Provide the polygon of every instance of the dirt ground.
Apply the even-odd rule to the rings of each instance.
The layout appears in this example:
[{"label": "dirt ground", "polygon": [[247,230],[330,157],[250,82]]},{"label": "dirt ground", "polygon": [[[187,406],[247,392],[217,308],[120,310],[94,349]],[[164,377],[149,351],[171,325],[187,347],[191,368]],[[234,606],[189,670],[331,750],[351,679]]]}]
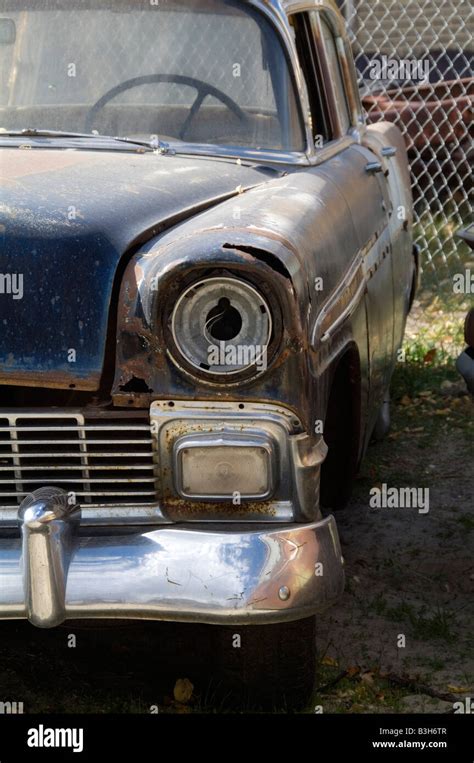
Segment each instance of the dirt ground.
[{"label": "dirt ground", "polygon": [[[336,516],[346,561],[347,589],[337,606],[320,621],[319,646],[326,677],[324,689],[316,699],[328,712],[453,712],[453,705],[474,693],[474,405],[454,367],[455,358],[463,348],[462,324],[470,303],[444,299],[424,289],[415,305],[407,325],[404,356],[396,369],[392,385],[392,429],[387,439],[370,447],[360,472],[351,504]],[[389,487],[429,488],[429,511],[424,514],[409,508],[369,508],[370,489],[385,484]]]},{"label": "dirt ground", "polygon": [[[453,712],[453,704],[474,696],[474,454],[473,405],[453,367],[452,350],[438,338],[424,336],[420,304],[407,330],[409,354],[394,377],[392,432],[385,441],[371,446],[359,474],[350,506],[336,514],[346,563],[347,586],[339,604],[320,618],[318,637],[320,661],[317,692],[306,712],[368,713],[389,712]],[[205,665],[212,663],[206,627],[151,623],[107,628],[99,631],[70,624],[52,631],[40,631],[25,623],[9,622],[0,625],[0,700],[23,702],[25,712],[221,712],[228,709],[207,684]],[[423,514],[412,508],[369,508],[370,490],[385,483],[389,487],[429,487],[429,511]],[[190,679],[194,691],[181,683],[181,695],[172,693],[177,679]],[[453,345],[463,343],[456,332]],[[450,333],[443,318],[441,331]],[[71,646],[70,634],[76,637],[75,647]],[[459,317],[454,315],[453,326],[459,325]]]},{"label": "dirt ground", "polygon": [[[431,411],[418,414],[411,425],[403,428],[401,436],[373,447],[365,463],[352,504],[337,516],[346,563],[347,583],[345,593],[338,604],[321,620],[319,632],[320,651],[327,653],[321,662],[332,669],[328,681],[345,671],[349,674],[320,696],[319,701],[327,711],[424,711],[452,712],[453,703],[474,694],[474,484],[472,430],[456,425],[454,416],[443,414],[425,431],[422,422],[425,416],[446,408],[434,405]],[[419,486],[429,487],[429,512],[423,515],[410,508],[368,508],[368,489],[381,483],[396,487]],[[458,416],[472,416],[472,402],[459,397]]]}]

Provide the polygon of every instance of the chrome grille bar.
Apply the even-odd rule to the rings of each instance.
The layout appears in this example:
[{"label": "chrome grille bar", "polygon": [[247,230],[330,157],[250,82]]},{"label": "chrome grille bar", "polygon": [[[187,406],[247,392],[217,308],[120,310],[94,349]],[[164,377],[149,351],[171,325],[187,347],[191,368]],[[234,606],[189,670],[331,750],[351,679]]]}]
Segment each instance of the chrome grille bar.
[{"label": "chrome grille bar", "polygon": [[[124,493],[120,492],[114,492],[110,491],[104,492],[86,492],[74,491],[76,496],[80,497],[97,496],[124,496]],[[129,494],[130,497],[141,496],[155,496],[155,491],[135,491]],[[1,496],[8,496],[15,497],[19,496],[23,497],[27,496],[30,492],[24,492],[4,493],[2,492]],[[134,501],[127,503],[123,503],[124,506],[132,505],[136,505]],[[114,506],[118,503],[114,501]]]},{"label": "chrome grille bar", "polygon": [[[143,456],[143,452],[137,452],[133,451],[127,452],[104,452],[100,453],[88,451],[88,456],[91,458],[106,458],[111,456],[116,457],[126,457],[126,458]],[[23,453],[21,456],[22,461],[27,458],[40,458],[63,457],[77,457],[78,453],[72,452],[50,453],[33,452],[31,453]],[[14,454],[0,453],[0,461],[3,461],[8,458],[16,458]],[[22,467],[23,470],[26,467]]]},{"label": "chrome grille bar", "polygon": [[[57,432],[66,431],[75,432],[79,430],[84,431],[130,431],[129,427],[119,426],[91,426],[81,425],[78,423],[77,427],[42,427],[40,431],[59,431]],[[0,432],[10,432],[15,431],[19,428],[13,426],[7,427],[0,427]],[[21,427],[21,432],[33,432],[38,430],[38,427]],[[133,431],[149,431],[149,427],[145,426],[136,426]]]},{"label": "chrome grille bar", "polygon": [[[154,469],[153,465],[145,464],[141,464],[139,465],[128,465],[126,470],[137,470]],[[110,470],[114,470],[118,467],[108,465],[94,466],[88,466],[88,471],[95,470],[105,471]],[[40,467],[42,471],[56,471],[58,466],[45,465]],[[30,471],[37,471],[39,467],[33,466],[21,466],[21,472]],[[79,470],[77,466],[64,465],[60,467],[62,471],[73,470],[75,471]],[[0,471],[12,471],[12,466],[0,466]],[[75,457],[77,457],[76,453]]]},{"label": "chrome grille bar", "polygon": [[[14,440],[16,445],[47,444],[52,444],[53,445],[58,444],[58,440],[18,440]],[[146,444],[152,444],[152,439],[148,440],[114,440],[113,443],[116,444],[131,444],[140,442]],[[110,440],[98,440],[94,439],[92,442],[95,444],[110,444]],[[61,440],[61,443],[68,444],[78,444],[78,439],[74,440]]]},{"label": "chrome grille bar", "polygon": [[74,494],[85,509],[113,507],[148,506],[152,509],[157,502],[157,461],[151,432],[148,412],[137,411],[71,410],[4,410],[0,409],[0,524],[6,516],[11,517],[23,498],[36,488],[56,485]]}]

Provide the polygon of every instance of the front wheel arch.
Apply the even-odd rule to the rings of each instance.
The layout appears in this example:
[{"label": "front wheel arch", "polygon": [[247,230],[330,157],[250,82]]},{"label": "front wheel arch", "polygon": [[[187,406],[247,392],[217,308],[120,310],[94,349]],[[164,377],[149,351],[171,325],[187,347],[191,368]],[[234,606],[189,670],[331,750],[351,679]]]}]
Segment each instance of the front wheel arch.
[{"label": "front wheel arch", "polygon": [[359,356],[355,350],[348,350],[340,360],[333,374],[329,392],[324,425],[324,438],[328,448],[328,453],[321,467],[320,502],[323,507],[333,509],[343,508],[349,501],[358,464],[360,435],[361,393],[361,380]]}]

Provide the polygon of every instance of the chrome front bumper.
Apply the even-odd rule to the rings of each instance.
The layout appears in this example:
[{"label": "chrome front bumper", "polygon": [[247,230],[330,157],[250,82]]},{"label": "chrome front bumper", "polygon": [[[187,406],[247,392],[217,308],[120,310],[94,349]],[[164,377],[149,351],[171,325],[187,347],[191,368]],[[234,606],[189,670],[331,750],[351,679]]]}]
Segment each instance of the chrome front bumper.
[{"label": "chrome front bumper", "polygon": [[309,524],[232,526],[228,524],[207,524],[203,530],[191,525],[170,525],[148,531],[84,535],[80,528],[80,511],[45,497],[20,511],[21,537],[0,538],[0,619],[23,618],[40,627],[53,627],[70,618],[127,618],[216,623],[269,623],[303,618],[326,608],[342,593],[344,582],[343,563],[335,520],[332,516]]}]

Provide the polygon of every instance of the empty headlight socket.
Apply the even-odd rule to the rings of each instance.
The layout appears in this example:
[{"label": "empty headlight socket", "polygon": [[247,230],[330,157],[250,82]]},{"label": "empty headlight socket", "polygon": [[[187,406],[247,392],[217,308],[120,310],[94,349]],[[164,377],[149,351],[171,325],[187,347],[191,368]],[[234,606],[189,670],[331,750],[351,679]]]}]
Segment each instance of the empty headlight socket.
[{"label": "empty headlight socket", "polygon": [[[224,268],[198,268],[184,277],[178,278],[166,289],[168,295],[162,315],[164,337],[168,355],[174,364],[186,375],[199,380],[202,384],[221,385],[235,385],[258,378],[269,369],[281,349],[283,338],[283,330],[282,313],[279,301],[275,294],[275,290],[267,282],[260,272],[255,273],[255,283],[246,270],[236,267],[231,270]],[[266,361],[263,368],[259,368],[259,359],[241,370],[233,370],[228,373],[223,372],[215,373],[204,367],[200,368],[188,358],[183,353],[176,340],[176,333],[173,329],[173,320],[178,302],[185,298],[185,294],[192,294],[193,285],[203,284],[207,281],[218,283],[219,279],[228,284],[234,281],[256,294],[257,300],[260,296],[263,308],[268,310],[271,326],[270,333],[266,347]],[[230,313],[235,306],[231,302],[220,305],[216,298],[216,304],[211,306],[216,312],[215,318],[219,319],[219,311],[229,310],[229,323],[232,317]],[[225,341],[225,333],[214,337],[217,347],[220,340]],[[243,316],[234,316],[237,329],[237,317],[241,320]],[[210,308],[209,314],[212,321],[213,316]]]}]

